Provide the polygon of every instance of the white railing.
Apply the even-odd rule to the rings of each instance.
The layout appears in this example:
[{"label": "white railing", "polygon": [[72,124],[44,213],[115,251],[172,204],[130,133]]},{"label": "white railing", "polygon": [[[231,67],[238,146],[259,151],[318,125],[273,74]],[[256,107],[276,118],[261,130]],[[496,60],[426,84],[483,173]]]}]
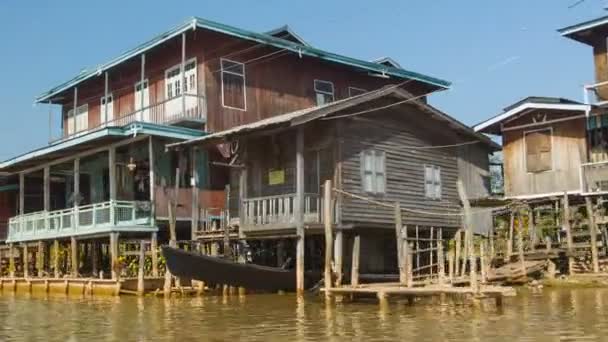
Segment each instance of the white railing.
[{"label": "white railing", "polygon": [[38,239],[46,239],[66,235],[75,235],[92,233],[102,231],[107,228],[151,227],[152,223],[151,206],[150,202],[118,201],[111,201],[47,212],[43,211],[13,217],[9,219],[9,228],[7,241],[11,242]]},{"label": "white railing", "polygon": [[581,165],[580,178],[581,176],[581,187],[582,193],[601,193],[608,192],[608,161],[600,161],[602,162],[585,163]]},{"label": "white railing", "polygon": [[[243,200],[244,220],[244,225],[262,225],[285,224],[295,224],[296,194],[284,194],[284,195],[250,198]],[[304,223],[323,223],[323,199],[317,194],[306,193],[304,196]],[[335,203],[333,209],[335,210]]]},{"label": "white railing", "polygon": [[[188,94],[161,101],[129,113],[121,114],[114,114],[115,117],[107,122],[103,121],[96,125],[92,125],[74,133],[68,133],[66,128],[62,137],[51,141],[54,142],[71,138],[104,127],[121,127],[136,122],[145,122],[164,125],[168,125],[185,121],[204,121],[206,117],[205,110],[205,99],[202,95]],[[182,103],[186,105],[184,112]],[[103,109],[100,117],[103,117]]]}]

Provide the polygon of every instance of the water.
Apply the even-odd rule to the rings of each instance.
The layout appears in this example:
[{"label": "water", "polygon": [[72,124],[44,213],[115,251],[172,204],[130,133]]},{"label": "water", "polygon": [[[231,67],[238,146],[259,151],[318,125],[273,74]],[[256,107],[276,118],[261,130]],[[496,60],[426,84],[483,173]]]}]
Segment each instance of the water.
[{"label": "water", "polygon": [[224,298],[220,297],[178,298],[174,299],[125,297],[117,298],[101,298],[47,297],[5,294],[0,297],[0,340],[100,341],[235,341],[239,340],[256,341],[382,341],[386,340],[403,341],[608,341],[608,289],[545,289],[537,294],[523,289],[518,297],[505,300],[503,309],[498,309],[492,305],[475,308],[467,305],[422,305],[408,306],[404,303],[391,303],[388,308],[382,308],[374,302],[338,304],[327,306],[319,298],[311,297],[301,302],[291,295],[251,295],[243,298],[235,297]]}]

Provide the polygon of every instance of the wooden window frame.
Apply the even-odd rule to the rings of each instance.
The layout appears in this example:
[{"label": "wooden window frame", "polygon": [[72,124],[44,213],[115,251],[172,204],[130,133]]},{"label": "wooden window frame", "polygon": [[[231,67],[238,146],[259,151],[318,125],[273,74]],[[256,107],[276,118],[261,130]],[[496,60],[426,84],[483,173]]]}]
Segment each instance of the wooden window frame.
[{"label": "wooden window frame", "polygon": [[[66,115],[67,121],[67,130],[68,135],[73,135],[88,131],[90,127],[89,126],[89,103],[84,104],[80,105],[67,111]],[[78,122],[77,119],[78,115],[84,115],[86,112],[86,127],[80,130],[77,129]],[[74,124],[73,132],[69,133],[70,116],[70,112],[73,112],[72,116]],[[84,107],[86,107],[86,110],[83,110],[82,113],[78,114],[79,110]]]},{"label": "wooden window frame", "polygon": [[[190,88],[190,85],[187,85],[189,80],[186,76],[186,89],[184,86],[183,81],[180,77],[180,94],[175,96],[175,87],[172,87],[172,92],[173,96],[169,98],[168,95],[167,85],[168,75],[176,70],[180,70],[181,75],[181,62],[165,70],[164,77],[165,86],[164,87],[164,98],[167,100],[173,99],[179,97],[183,94],[192,95],[191,93],[185,93],[184,89],[189,92]],[[191,64],[194,64],[194,70],[195,79],[199,78],[198,77],[198,69],[197,58],[193,57],[185,61],[184,66],[185,68]],[[196,84],[197,88],[197,94],[198,92],[198,84]],[[186,70],[183,71],[186,73]]]},{"label": "wooden window frame", "polygon": [[[531,130],[527,130],[523,131],[522,135],[523,139],[523,162],[524,168],[526,173],[531,174],[536,174],[546,172],[551,172],[555,169],[554,164],[554,156],[553,149],[554,151],[553,130],[553,126],[548,126],[550,127],[545,127],[537,129]],[[526,138],[528,134],[536,132],[541,132],[543,131],[549,131],[549,138],[551,153],[550,151],[551,159],[550,168],[546,170],[536,171],[528,171],[527,150],[527,143]]]},{"label": "wooden window frame", "polygon": [[[115,112],[115,102],[113,97],[113,93],[108,93],[107,96],[101,96],[100,101],[100,121],[102,124],[106,122],[110,122],[114,120]],[[108,105],[104,102],[106,102],[106,98],[112,99],[111,100],[111,106],[107,108],[111,107],[112,111],[112,120],[108,120],[107,116],[102,119],[104,119],[102,122],[101,117],[106,115],[107,112],[103,109]],[[109,108],[108,111],[109,113]]]},{"label": "wooden window frame", "polygon": [[[315,95],[315,103],[317,106],[321,105],[325,105],[329,103],[331,103],[335,101],[335,86],[333,82],[319,79],[314,79],[313,83],[313,87]],[[316,97],[316,94],[320,94],[327,95],[331,96],[332,100],[328,102],[323,104],[319,104]],[[317,82],[322,83],[320,82],[325,83],[331,85],[332,92],[328,92],[323,90],[319,90],[317,87]]]},{"label": "wooden window frame", "polygon": [[[235,110],[243,111],[247,111],[247,101],[246,72],[246,65],[243,63],[229,59],[225,58],[220,58],[221,87],[222,107]],[[230,106],[225,104],[224,89],[224,73],[242,77],[243,81],[242,80],[243,86],[243,102],[244,106],[241,108]],[[226,70],[224,70],[223,65],[224,60],[225,61],[232,63],[241,65],[243,69],[243,73],[242,74]]]},{"label": "wooden window frame", "polygon": [[[348,94],[349,98],[352,97],[360,95],[368,92],[367,90],[362,88],[354,87],[349,86],[348,89]],[[354,95],[352,94],[352,90],[360,91],[362,93]]]},{"label": "wooden window frame", "polygon": [[[424,194],[425,198],[435,200],[441,200],[443,193],[443,184],[441,168],[440,166],[432,164],[424,164],[423,168],[424,188]],[[427,180],[427,168],[432,168],[433,172],[432,180]],[[427,190],[427,184],[432,184],[435,190],[433,194],[430,194]],[[435,180],[435,172],[439,173],[438,181]],[[436,190],[438,186],[439,191]]]},{"label": "wooden window frame", "polygon": [[[361,186],[362,192],[369,194],[376,195],[385,195],[387,188],[387,175],[386,168],[387,160],[385,151],[374,149],[366,149],[360,152],[360,164],[361,182]],[[372,155],[372,167],[370,171],[365,168],[365,159],[366,155]],[[371,174],[372,177],[371,190],[366,189],[365,182],[365,175]],[[378,191],[377,180],[377,176],[382,174],[382,191]],[[382,158],[381,170],[377,170],[376,167],[377,163],[376,162],[378,157]]]}]

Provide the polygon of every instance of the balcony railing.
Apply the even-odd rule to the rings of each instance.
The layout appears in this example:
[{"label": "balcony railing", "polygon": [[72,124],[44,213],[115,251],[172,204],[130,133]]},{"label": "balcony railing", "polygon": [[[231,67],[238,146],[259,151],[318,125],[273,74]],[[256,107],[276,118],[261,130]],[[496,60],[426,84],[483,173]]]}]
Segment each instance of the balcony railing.
[{"label": "balcony railing", "polygon": [[80,235],[98,232],[115,228],[127,229],[135,227],[147,227],[152,228],[151,202],[115,201],[110,201],[72,208],[53,211],[42,211],[9,218],[9,229],[7,241],[11,242],[32,240],[53,238],[64,236]]},{"label": "balcony railing", "polygon": [[581,165],[581,188],[583,193],[601,193],[608,192],[608,161],[601,161],[603,162],[585,163]]},{"label": "balcony railing", "polygon": [[[244,216],[244,223],[240,226],[285,225],[290,226],[295,223],[296,194],[285,194],[282,195],[252,198],[245,199],[243,202]],[[317,194],[312,194],[308,193],[304,195],[304,223],[323,223],[323,199]],[[333,208],[335,213],[335,203],[333,203]]]},{"label": "balcony railing", "polygon": [[600,106],[608,104],[608,81],[603,81],[605,82],[601,82],[589,85],[584,85],[584,103],[586,104]]},{"label": "balcony railing", "polygon": [[[184,94],[184,95],[161,101],[126,114],[114,114],[115,117],[107,122],[102,120],[99,124],[89,126],[76,132],[69,133],[65,129],[64,134],[61,138],[50,140],[54,142],[67,139],[106,127],[121,127],[136,122],[145,122],[164,125],[169,125],[181,122],[188,121],[204,122],[206,118],[206,109],[204,96],[192,94]],[[104,117],[103,107],[101,109],[101,117]],[[185,112],[183,109],[185,103]]]}]

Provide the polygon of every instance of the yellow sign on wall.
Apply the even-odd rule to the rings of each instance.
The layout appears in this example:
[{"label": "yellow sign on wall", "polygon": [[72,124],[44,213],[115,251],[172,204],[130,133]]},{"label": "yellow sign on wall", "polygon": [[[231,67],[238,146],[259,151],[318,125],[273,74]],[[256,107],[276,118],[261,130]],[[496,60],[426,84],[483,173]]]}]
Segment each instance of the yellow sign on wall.
[{"label": "yellow sign on wall", "polygon": [[277,185],[284,184],[285,182],[285,171],[282,169],[279,169],[275,170],[270,170],[268,176],[269,181],[269,185]]}]

